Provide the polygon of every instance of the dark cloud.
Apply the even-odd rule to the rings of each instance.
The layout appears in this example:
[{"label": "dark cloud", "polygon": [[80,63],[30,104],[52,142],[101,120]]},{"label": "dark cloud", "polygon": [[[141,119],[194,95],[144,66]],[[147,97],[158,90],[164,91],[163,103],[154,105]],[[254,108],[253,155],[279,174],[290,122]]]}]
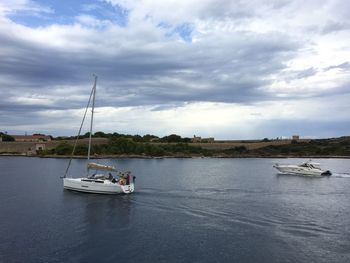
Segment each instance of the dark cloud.
[{"label": "dark cloud", "polygon": [[328,67],[323,70],[327,71],[333,69],[349,70],[350,70],[350,64],[349,62],[346,62],[342,63],[338,65],[333,65]]},{"label": "dark cloud", "polygon": [[[0,33],[0,41],[9,52],[1,52],[0,65],[0,76],[11,76],[11,80],[4,83],[8,88],[1,90],[2,97],[17,96],[11,92],[14,87],[20,96],[23,92],[52,96],[58,96],[51,107],[55,109],[60,108],[81,107],[81,98],[77,101],[65,100],[62,94],[55,94],[57,87],[73,88],[67,90],[72,96],[82,94],[83,88],[76,89],[76,86],[90,88],[91,75],[95,72],[99,77],[99,88],[102,94],[99,100],[100,106],[127,106],[178,103],[192,101],[236,102],[264,100],[271,94],[264,93],[262,88],[268,84],[267,75],[276,73],[285,67],[283,63],[297,50],[298,46],[287,38],[280,40],[281,36],[264,34],[259,36],[243,32],[239,32],[232,36],[216,39],[216,43],[205,44],[177,44],[173,45],[166,43],[159,49],[152,49],[132,47],[111,54],[107,54],[95,49],[78,51],[67,48],[56,48],[23,41],[15,37]],[[33,105],[13,103],[13,107],[33,109]],[[37,105],[37,109],[50,107]]]},{"label": "dark cloud", "polygon": [[333,22],[329,22],[324,26],[322,27],[321,32],[321,33],[326,34],[328,34],[345,30],[350,30],[350,23],[345,23],[337,22],[331,21]]},{"label": "dark cloud", "polygon": [[75,84],[82,80],[81,75],[77,75],[72,68],[73,62],[77,60],[69,51],[65,52],[37,44],[22,41],[22,40],[13,36],[4,35],[0,33],[0,42],[3,46],[0,50],[0,72],[1,76],[11,76],[14,80],[15,85],[22,83],[26,88],[30,87],[37,88],[48,88],[52,85],[55,85],[68,83]]},{"label": "dark cloud", "polygon": [[31,104],[33,105],[28,104],[24,104],[13,102],[7,102],[6,99],[1,99],[0,102],[0,111],[5,112],[17,114],[21,114],[31,112],[35,112],[45,110],[57,110],[62,109],[64,108],[60,107],[37,104]]},{"label": "dark cloud", "polygon": [[298,72],[296,73],[295,78],[300,79],[307,78],[313,76],[318,72],[315,68],[311,67],[311,68],[306,69]]}]

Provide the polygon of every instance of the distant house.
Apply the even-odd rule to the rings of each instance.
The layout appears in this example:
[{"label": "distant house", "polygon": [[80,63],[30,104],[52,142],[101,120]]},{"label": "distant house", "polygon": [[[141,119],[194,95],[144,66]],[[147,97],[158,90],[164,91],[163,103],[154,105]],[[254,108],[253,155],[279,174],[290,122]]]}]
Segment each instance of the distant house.
[{"label": "distant house", "polygon": [[35,134],[31,135],[12,135],[16,142],[42,142],[51,141],[51,136],[46,135],[42,134]]},{"label": "distant house", "polygon": [[190,140],[194,143],[213,143],[215,139],[213,137],[205,138],[198,137],[194,135],[194,137]]},{"label": "distant house", "polygon": [[299,140],[300,139],[299,135],[293,135],[292,138],[292,140]]},{"label": "distant house", "polygon": [[195,134],[191,140],[194,144],[195,143],[201,142],[202,138],[201,140],[201,137],[195,136]]}]

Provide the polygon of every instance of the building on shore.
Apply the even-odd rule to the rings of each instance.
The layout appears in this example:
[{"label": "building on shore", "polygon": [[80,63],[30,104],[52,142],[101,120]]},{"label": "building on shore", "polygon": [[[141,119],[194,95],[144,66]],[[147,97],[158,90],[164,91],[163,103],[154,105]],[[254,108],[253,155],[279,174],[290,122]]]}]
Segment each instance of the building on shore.
[{"label": "building on shore", "polygon": [[192,143],[213,143],[215,141],[214,137],[204,138],[199,137],[194,135],[192,139],[191,140]]},{"label": "building on shore", "polygon": [[199,137],[195,135],[194,135],[192,139],[190,140],[194,143],[198,143],[201,142],[201,137]]},{"label": "building on shore", "polygon": [[51,141],[51,136],[46,135],[42,134],[35,134],[31,135],[12,135],[16,142],[47,142]]},{"label": "building on shore", "polygon": [[293,138],[291,139],[296,141],[300,139],[300,136],[298,135],[294,135],[291,137]]}]

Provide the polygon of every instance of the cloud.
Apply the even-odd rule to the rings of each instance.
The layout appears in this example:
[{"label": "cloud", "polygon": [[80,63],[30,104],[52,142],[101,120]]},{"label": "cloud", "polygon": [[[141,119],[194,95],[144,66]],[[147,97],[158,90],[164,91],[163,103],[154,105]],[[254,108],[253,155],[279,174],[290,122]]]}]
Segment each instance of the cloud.
[{"label": "cloud", "polygon": [[5,15],[3,14],[8,15],[20,12],[20,13],[25,14],[35,15],[36,16],[40,14],[46,13],[52,13],[54,12],[51,8],[46,6],[42,4],[38,4],[37,2],[29,0],[13,0],[11,1],[0,1],[0,14]]},{"label": "cloud", "polygon": [[[283,100],[271,102],[264,102],[251,104],[202,102],[188,103],[173,107],[164,108],[154,111],[157,106],[138,106],[117,108],[113,107],[96,107],[96,113],[95,130],[102,130],[106,132],[112,132],[117,131],[121,133],[144,134],[150,133],[160,136],[167,134],[175,133],[190,137],[194,134],[205,136],[213,136],[219,139],[235,138],[239,139],[290,136],[295,133],[304,136],[310,136],[315,135],[315,129],[318,129],[318,136],[327,137],[344,135],[349,128],[349,117],[346,110],[348,106],[344,103],[350,99],[349,95],[331,95],[327,98],[309,99],[299,101]],[[83,109],[67,110],[60,109],[56,110],[47,109],[34,113],[24,113],[23,120],[19,116],[14,119],[0,117],[0,121],[5,123],[8,129],[21,128],[26,127],[26,132],[34,132],[40,130],[47,133],[54,134],[59,130],[64,129],[64,135],[76,134],[83,114]],[[333,112],[339,112],[337,116],[333,116]],[[337,100],[336,104],[329,102]],[[30,125],[32,120],[35,126]]]},{"label": "cloud", "polygon": [[349,62],[346,62],[342,63],[338,65],[334,65],[330,66],[325,69],[327,71],[333,69],[348,70],[350,69],[350,64]]},{"label": "cloud", "polygon": [[[210,36],[207,42],[198,42],[191,45],[179,42],[170,42],[166,37],[154,34],[154,42],[141,41],[145,45],[140,47],[132,46],[130,39],[125,40],[131,44],[127,47],[120,46],[119,39],[126,38],[129,33],[127,29],[111,26],[99,32],[95,29],[84,28],[78,25],[68,26],[60,26],[57,25],[39,30],[13,26],[13,30],[19,30],[26,34],[36,36],[31,39],[25,39],[8,34],[0,35],[0,41],[7,44],[7,50],[2,55],[1,72],[5,75],[17,76],[21,83],[16,82],[16,85],[39,90],[52,86],[74,84],[85,82],[82,77],[94,72],[101,77],[103,91],[107,93],[107,98],[124,99],[124,103],[118,106],[130,105],[153,104],[192,101],[215,101],[234,102],[248,100],[263,99],[264,94],[260,89],[270,81],[265,78],[268,74],[277,72],[284,68],[282,61],[298,49],[297,44],[287,38],[283,41],[279,40],[280,36],[275,34],[266,34],[259,36],[243,32],[234,33],[229,36]],[[107,37],[113,33],[117,33],[116,37],[110,36],[107,42],[97,40],[95,34]],[[46,40],[53,34],[57,37],[51,40]],[[140,28],[146,33],[149,28]],[[103,89],[103,83],[109,86]],[[211,40],[217,42],[212,45]],[[223,47],[230,47],[226,51]],[[255,78],[249,78],[253,74]]]},{"label": "cloud", "polygon": [[330,21],[332,22],[328,22],[322,29],[321,32],[325,34],[328,34],[345,30],[350,30],[350,23],[342,23],[336,22]]},{"label": "cloud", "polygon": [[[74,6],[75,13],[56,6],[49,6],[35,1],[17,1],[12,4],[0,4],[0,110],[4,116],[13,116],[17,124],[3,117],[0,129],[9,126],[23,130],[23,126],[31,121],[48,130],[48,121],[44,116],[49,112],[54,113],[55,121],[59,124],[62,110],[78,112],[85,105],[94,73],[99,76],[97,103],[98,107],[114,112],[125,107],[127,117],[139,114],[138,107],[145,109],[149,116],[142,115],[145,120],[151,120],[155,123],[172,109],[178,114],[181,109],[197,112],[191,105],[211,104],[221,108],[225,105],[256,105],[260,103],[276,103],[280,101],[312,100],[336,94],[348,94],[349,72],[348,31],[340,26],[347,24],[345,13],[336,14],[337,7],[346,5],[341,1],[328,1],[320,10],[318,1],[309,1],[300,8],[301,0],[289,1],[213,1],[209,0],[175,1],[125,1],[109,0]],[[246,116],[257,116],[249,122],[252,128],[247,134],[254,134],[252,121],[268,125],[268,121],[263,118],[259,111],[250,111]],[[50,17],[44,21],[39,17],[23,20],[13,17],[14,12],[19,16],[32,12]],[[212,122],[224,130],[230,128],[222,118],[218,124],[213,117]],[[160,130],[169,131],[174,127],[163,121]],[[184,122],[182,131],[188,133],[194,128]],[[141,129],[139,125],[128,123],[131,130]],[[181,112],[182,117],[192,120],[188,115]],[[106,122],[103,127],[113,129]],[[309,107],[302,103],[303,110]],[[332,113],[337,115],[337,107]],[[25,116],[25,121],[19,115]]]},{"label": "cloud", "polygon": [[295,78],[307,78],[311,76],[314,76],[317,72],[317,70],[316,70],[312,67],[301,71],[296,74]]}]

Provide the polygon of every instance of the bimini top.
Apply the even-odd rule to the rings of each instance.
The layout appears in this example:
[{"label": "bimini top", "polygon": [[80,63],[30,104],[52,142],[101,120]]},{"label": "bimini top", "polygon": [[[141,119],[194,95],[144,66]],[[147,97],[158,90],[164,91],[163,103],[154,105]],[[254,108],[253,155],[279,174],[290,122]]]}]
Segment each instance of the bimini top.
[{"label": "bimini top", "polygon": [[88,163],[88,169],[100,170],[111,171],[117,171],[115,167],[114,166],[110,166],[94,163]]}]

